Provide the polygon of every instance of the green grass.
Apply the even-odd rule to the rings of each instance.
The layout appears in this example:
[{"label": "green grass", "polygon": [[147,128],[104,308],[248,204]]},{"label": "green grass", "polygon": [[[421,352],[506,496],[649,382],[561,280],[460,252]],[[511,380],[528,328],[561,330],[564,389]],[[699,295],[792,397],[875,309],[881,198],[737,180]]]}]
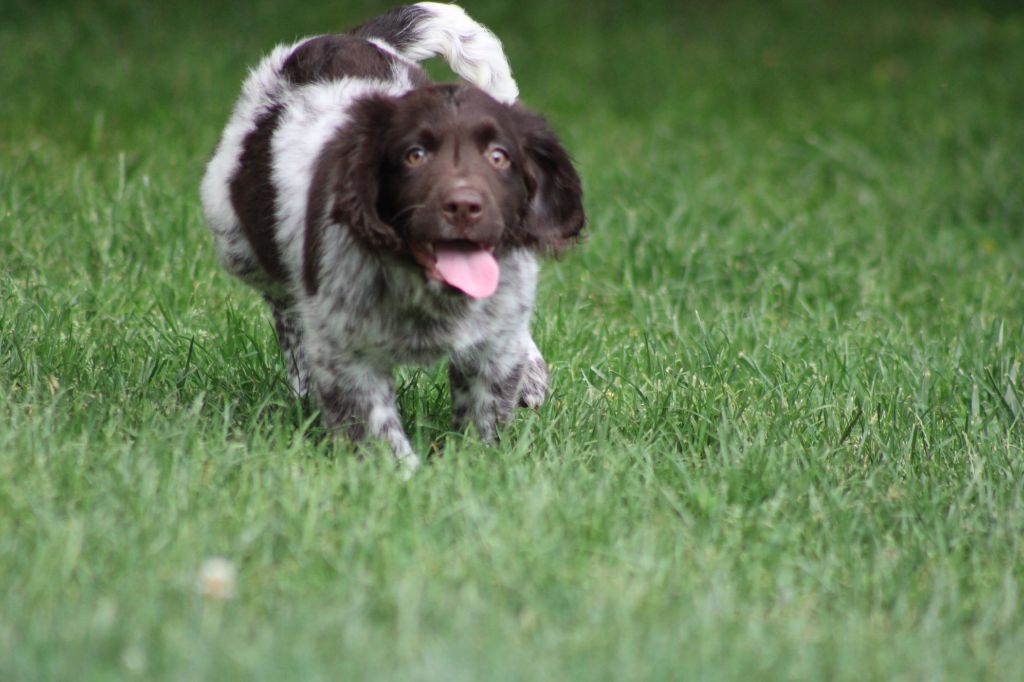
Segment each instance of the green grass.
[{"label": "green grass", "polygon": [[[519,415],[497,448],[448,433],[448,398],[441,367],[400,373],[401,408],[418,449],[438,455],[411,483],[402,483],[387,460],[359,462],[324,439],[313,412],[290,399],[268,319],[256,296],[218,270],[198,204],[197,183],[247,67],[278,41],[347,26],[381,9],[369,3],[220,3],[68,3],[14,0],[0,14],[0,398],[0,680],[281,679],[1020,679],[1024,668],[1024,116],[1024,14],[1011,3],[703,3],[676,10],[665,3],[473,3],[471,11],[503,37],[527,104],[547,114],[575,154],[586,185],[591,237],[579,250],[544,270],[535,337],[552,366],[554,393],[540,413]],[[194,589],[197,567],[214,554],[232,559],[239,571],[237,596],[226,603],[205,601]]]}]

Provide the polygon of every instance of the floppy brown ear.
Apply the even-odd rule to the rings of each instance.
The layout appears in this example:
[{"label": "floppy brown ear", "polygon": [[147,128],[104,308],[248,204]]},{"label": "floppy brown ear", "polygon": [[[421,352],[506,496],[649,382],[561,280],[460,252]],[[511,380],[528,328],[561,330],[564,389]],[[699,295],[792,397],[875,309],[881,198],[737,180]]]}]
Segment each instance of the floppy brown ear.
[{"label": "floppy brown ear", "polygon": [[530,240],[541,246],[557,250],[571,244],[580,234],[586,223],[582,200],[582,188],[580,178],[567,152],[542,118],[529,114],[523,145],[523,149],[527,160],[525,172],[530,199],[524,226]]},{"label": "floppy brown ear", "polygon": [[395,106],[394,99],[384,96],[373,96],[359,101],[353,105],[349,121],[345,126],[338,141],[338,174],[333,188],[334,202],[332,216],[337,222],[345,224],[369,246],[391,250],[399,248],[401,241],[395,230],[381,219],[377,206],[380,195],[380,179],[384,154],[383,143],[384,133],[390,125]]},{"label": "floppy brown ear", "polygon": [[346,225],[362,242],[371,247],[397,249],[401,242],[396,232],[381,220],[377,209],[381,164],[383,156],[382,134],[390,123],[395,101],[385,96],[374,96],[359,101],[352,107],[349,120],[325,146],[317,160],[308,195],[304,247],[303,279],[308,293],[315,293],[318,286],[322,242],[329,225],[335,223]]}]

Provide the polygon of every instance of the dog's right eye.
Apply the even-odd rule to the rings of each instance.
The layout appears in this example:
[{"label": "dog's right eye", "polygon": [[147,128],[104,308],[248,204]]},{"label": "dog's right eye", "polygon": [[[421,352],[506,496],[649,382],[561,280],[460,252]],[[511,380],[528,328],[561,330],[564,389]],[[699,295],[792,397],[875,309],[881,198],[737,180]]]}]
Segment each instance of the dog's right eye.
[{"label": "dog's right eye", "polygon": [[404,159],[406,165],[412,167],[420,165],[428,159],[428,153],[424,148],[419,146],[415,146],[406,151]]}]

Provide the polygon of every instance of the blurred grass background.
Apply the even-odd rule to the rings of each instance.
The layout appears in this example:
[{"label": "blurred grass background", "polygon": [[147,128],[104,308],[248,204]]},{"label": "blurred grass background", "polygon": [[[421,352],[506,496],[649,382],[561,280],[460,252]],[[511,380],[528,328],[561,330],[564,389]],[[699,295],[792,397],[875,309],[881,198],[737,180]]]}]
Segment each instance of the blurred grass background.
[{"label": "blurred grass background", "polygon": [[[354,25],[387,7],[377,2],[7,2],[0,6],[0,572],[0,679],[422,679],[651,678],[1018,679],[1024,666],[1022,444],[1024,381],[1024,124],[1024,11],[1016,2],[473,2],[466,9],[502,37],[526,104],[548,116],[576,157],[585,183],[592,236],[579,250],[544,270],[535,337],[553,367],[554,394],[539,414],[519,417],[496,449],[448,433],[448,400],[441,368],[401,372],[404,419],[420,450],[441,456],[409,486],[396,480],[386,462],[357,463],[321,439],[314,414],[290,399],[268,320],[257,297],[218,271],[199,207],[196,185],[248,69],[275,44]],[[203,558],[226,555],[239,569],[238,596],[225,604],[202,600],[192,582]]]}]

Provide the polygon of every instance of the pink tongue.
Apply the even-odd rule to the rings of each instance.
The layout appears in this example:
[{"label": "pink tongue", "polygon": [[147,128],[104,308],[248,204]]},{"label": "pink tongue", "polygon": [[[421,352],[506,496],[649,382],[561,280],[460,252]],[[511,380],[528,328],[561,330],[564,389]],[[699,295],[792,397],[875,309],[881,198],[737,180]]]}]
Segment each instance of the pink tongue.
[{"label": "pink tongue", "polygon": [[498,263],[492,254],[484,249],[470,250],[435,246],[436,269],[446,283],[475,298],[487,298],[497,290],[500,271]]}]

